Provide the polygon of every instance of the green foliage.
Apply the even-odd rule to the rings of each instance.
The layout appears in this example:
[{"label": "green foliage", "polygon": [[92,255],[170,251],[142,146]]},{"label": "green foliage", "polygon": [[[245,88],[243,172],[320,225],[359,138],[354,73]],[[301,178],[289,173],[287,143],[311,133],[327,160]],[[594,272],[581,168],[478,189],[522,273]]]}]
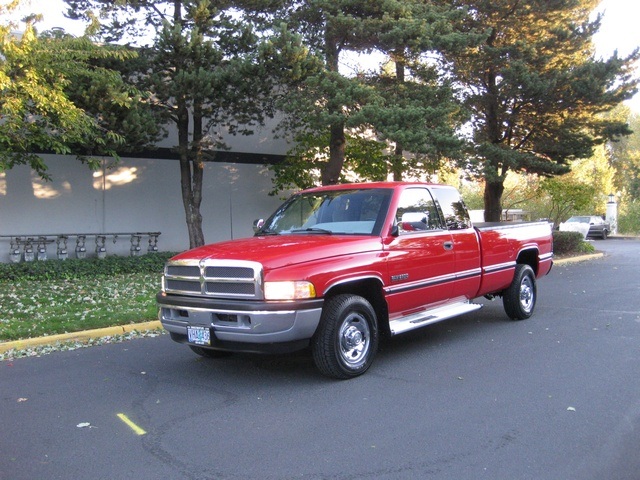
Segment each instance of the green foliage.
[{"label": "green foliage", "polygon": [[460,158],[464,144],[455,131],[469,118],[455,97],[456,93],[452,80],[443,75],[443,65],[435,61],[438,51],[457,51],[476,44],[480,37],[459,27],[466,14],[464,10],[453,8],[446,4],[408,0],[392,1],[377,5],[363,15],[363,21],[371,38],[370,48],[374,48],[389,57],[389,68],[369,73],[369,83],[375,87],[379,100],[363,107],[378,138],[393,145],[395,158],[389,163],[394,180],[401,180],[407,175],[417,176],[435,171],[446,158]]},{"label": "green foliage", "polygon": [[103,132],[113,132],[118,136],[114,142],[108,134],[102,139],[95,139],[76,146],[76,150],[85,151],[92,155],[102,155],[107,152],[116,151],[120,154],[140,152],[144,149],[153,147],[160,138],[166,134],[165,126],[166,120],[156,105],[150,92],[138,89],[130,79],[142,69],[147,68],[146,57],[129,48],[111,45],[101,45],[97,47],[86,39],[77,39],[56,33],[57,37],[46,41],[50,43],[52,49],[69,48],[68,44],[82,42],[91,49],[99,48],[100,54],[86,59],[87,68],[75,73],[73,79],[65,88],[65,92],[74,104],[93,117]]},{"label": "green foliage", "polygon": [[93,277],[78,277],[65,279],[19,280],[0,280],[0,303],[3,307],[0,313],[0,340],[13,340],[127,324],[157,319],[157,308],[155,297],[160,288],[160,273],[128,273],[115,275],[101,275]]},{"label": "green foliage", "polygon": [[410,154],[395,162],[390,162],[389,171],[393,172],[395,180],[401,180],[406,175],[419,175],[423,172],[431,173],[436,170],[444,158],[453,158],[461,155],[463,143],[457,136],[455,129],[460,126],[464,117],[459,104],[454,101],[453,89],[435,75],[435,72],[421,65],[412,65],[410,69],[412,81],[402,80],[396,76],[388,76],[383,73],[369,80],[370,85],[374,86],[381,99],[363,107],[363,112],[380,140],[395,145],[394,154],[400,156],[405,152]]},{"label": "green foliage", "polygon": [[597,115],[611,109],[635,93],[637,83],[633,73],[633,64],[640,56],[639,50],[625,58],[613,57],[603,60],[594,58],[591,41],[599,26],[599,20],[589,21],[589,15],[598,2],[594,0],[574,0],[514,2],[510,0],[456,0],[454,6],[471,8],[475,15],[465,23],[468,28],[485,34],[485,40],[476,48],[470,48],[461,54],[444,52],[444,57],[451,62],[453,75],[467,93],[465,102],[473,115],[473,148],[467,165],[486,181],[485,209],[489,220],[496,220],[500,213],[504,179],[508,171],[535,173],[550,176],[567,173],[569,160],[590,157],[593,147],[606,140],[630,133],[626,123]]},{"label": "green foliage", "polygon": [[586,184],[571,178],[561,177],[563,178],[550,178],[544,181],[540,189],[550,197],[550,205],[547,217],[556,225],[557,225],[573,213],[582,211],[592,204],[596,188],[592,185]]},{"label": "green foliage", "polygon": [[[280,26],[272,54],[279,62],[281,92],[276,107],[286,115],[280,126],[283,135],[303,142],[301,147],[290,153],[291,158],[277,168],[275,191],[292,183],[301,188],[314,184],[337,182],[355,178],[383,178],[392,171],[397,180],[406,175],[435,171],[444,157],[458,155],[462,144],[455,131],[465,118],[449,81],[441,75],[429,54],[437,47],[450,48],[459,43],[469,44],[467,35],[455,30],[453,20],[461,17],[463,12],[445,5],[436,6],[428,2],[410,0],[379,2],[359,0],[306,0],[295,4],[295,9],[283,9],[279,13],[285,29]],[[370,53],[373,49],[393,60],[395,68],[346,74],[339,67],[343,53]],[[383,158],[375,141],[367,140],[373,137],[395,152]],[[375,149],[369,157],[354,155],[353,151],[363,151]],[[308,156],[314,150],[320,150],[322,157]],[[308,52],[298,47],[301,40]]]},{"label": "green foliage", "polygon": [[[269,195],[275,195],[289,189],[305,189],[321,184],[321,172],[326,166],[329,156],[328,135],[316,136],[309,134],[298,137],[295,147],[291,150],[283,163],[270,166],[274,176],[273,182],[274,187]],[[347,141],[345,149],[345,171],[350,172],[348,177],[344,171],[340,178],[340,182],[355,181],[368,181],[385,180],[388,170],[388,156],[384,151],[387,144],[371,139],[367,139],[359,135],[346,135]]]},{"label": "green foliage", "polygon": [[[226,133],[247,135],[273,113],[273,74],[266,69],[264,57],[269,48],[261,46],[263,38],[257,32],[256,21],[264,17],[244,9],[242,3],[183,0],[154,2],[131,0],[108,2],[101,0],[66,0],[72,18],[96,19],[93,12],[101,12],[96,36],[106,41],[120,41],[131,36],[142,42],[150,39],[151,43],[142,49],[141,61],[137,69],[128,76],[128,81],[141,91],[149,92],[158,116],[158,123],[173,122],[177,131],[177,142],[173,146],[179,155],[181,192],[186,215],[190,247],[205,244],[200,209],[203,198],[204,161],[214,158],[217,150],[227,148],[223,137]],[[139,116],[130,116],[129,132],[143,124]]]},{"label": "green foliage", "polygon": [[459,190],[469,210],[478,210],[484,208],[484,202],[483,198],[482,185],[477,182],[466,182],[459,186]]},{"label": "green foliage", "polygon": [[[80,160],[95,168],[99,162],[89,155],[104,155],[118,157],[117,151],[125,142],[126,129],[120,128],[129,111],[139,110],[141,96],[127,84],[120,74],[110,67],[118,63],[135,57],[135,52],[121,48],[95,44],[85,37],[78,38],[54,32],[37,37],[32,18],[27,21],[22,36],[13,33],[11,24],[0,26],[0,115],[2,122],[0,133],[0,171],[10,169],[17,165],[27,165],[43,178],[48,179],[47,166],[37,152],[51,152],[59,154],[76,154]],[[142,129],[138,126],[135,133],[139,135]],[[116,109],[121,113],[114,117]]]},{"label": "green foliage", "polygon": [[636,113],[631,114],[627,108],[626,111],[616,112],[624,118],[628,120],[630,128],[634,132],[630,136],[622,138],[609,144],[612,157],[612,164],[615,169],[616,173],[615,179],[616,191],[620,192],[622,203],[628,203],[640,200],[640,115]]},{"label": "green foliage", "polygon": [[618,232],[622,234],[633,235],[640,235],[640,200],[635,200],[625,206],[624,210],[618,216]]},{"label": "green foliage", "polygon": [[582,234],[578,232],[554,231],[553,234],[553,244],[554,254],[560,256],[566,256],[595,253],[595,247],[589,242],[585,241]]},{"label": "green foliage", "polygon": [[16,264],[0,263],[0,303],[3,307],[0,313],[0,340],[11,340],[154,320],[158,314],[154,295],[160,290],[160,280],[165,262],[176,253],[162,252],[133,257],[110,256],[103,259],[94,258],[24,262]]},{"label": "green foliage", "polygon": [[0,263],[0,281],[30,281],[84,279],[115,275],[126,275],[140,273],[162,273],[165,262],[176,253],[166,252],[148,254],[137,257],[109,256],[104,259],[93,258],[83,259],[52,260],[14,263]]}]

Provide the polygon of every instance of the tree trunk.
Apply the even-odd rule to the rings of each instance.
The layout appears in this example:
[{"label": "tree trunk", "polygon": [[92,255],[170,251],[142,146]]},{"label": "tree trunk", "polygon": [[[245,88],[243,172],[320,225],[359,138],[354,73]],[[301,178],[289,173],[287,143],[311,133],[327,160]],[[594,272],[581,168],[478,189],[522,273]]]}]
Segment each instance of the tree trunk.
[{"label": "tree trunk", "polygon": [[200,211],[200,207],[202,195],[203,167],[202,162],[190,151],[189,144],[189,113],[185,103],[182,99],[177,101],[178,111],[177,117],[178,139],[178,146],[180,162],[181,191],[185,215],[189,238],[189,247],[194,248],[204,244],[204,236],[202,230],[202,217]]},{"label": "tree trunk", "polygon": [[[392,165],[393,181],[403,181],[403,173],[405,168],[404,164],[403,149],[404,147],[400,141],[396,141],[394,156],[392,160]],[[402,50],[394,52],[395,69],[396,77],[396,83],[401,86],[405,81],[405,67],[404,52]]]},{"label": "tree trunk", "polygon": [[404,164],[403,149],[402,145],[398,142],[396,142],[396,146],[394,151],[394,155],[392,158],[391,169],[393,176],[394,181],[403,181]]},{"label": "tree trunk", "polygon": [[203,120],[202,105],[198,102],[194,102],[193,109],[193,146],[191,155],[192,173],[192,195],[191,199],[192,209],[192,224],[190,230],[190,242],[191,248],[198,246],[204,245],[205,242],[202,227],[202,216],[200,210],[202,199],[203,178],[204,174],[204,167],[202,145]]},{"label": "tree trunk", "polygon": [[321,173],[321,180],[323,185],[332,185],[338,183],[344,162],[345,154],[345,148],[346,142],[343,123],[340,123],[330,126],[329,160],[325,167]]},{"label": "tree trunk", "polygon": [[496,222],[501,220],[502,215],[501,198],[504,191],[504,186],[502,178],[492,181],[487,180],[485,184],[484,195],[484,202],[485,208],[484,213],[485,221],[490,222]]},{"label": "tree trunk", "polygon": [[[193,248],[204,245],[204,237],[202,229],[202,216],[200,212],[200,207],[202,198],[203,164],[201,159],[200,142],[202,135],[202,122],[201,105],[194,105],[194,144],[196,148],[196,153],[190,149],[189,138],[189,113],[185,99],[179,96],[176,100],[177,113],[176,124],[178,132],[178,147],[180,162],[181,191],[189,239],[189,247]],[[182,28],[182,0],[174,0],[174,22]]]},{"label": "tree trunk", "polygon": [[[501,168],[500,163],[493,159],[487,159],[485,166],[484,215],[486,222],[497,222],[502,220],[502,209],[501,200],[504,190],[504,175],[506,175],[506,171],[502,171],[503,176],[500,174]],[[502,142],[501,119],[500,119],[498,103],[499,101],[498,76],[492,66],[488,66],[486,72],[486,83],[487,87],[486,98],[486,123],[485,127],[486,137],[490,143],[497,146]],[[496,38],[495,28],[487,40],[487,45],[493,46]]]},{"label": "tree trunk", "polygon": [[[325,167],[321,170],[321,180],[323,185],[331,185],[339,182],[341,172],[344,164],[346,140],[344,129],[344,122],[338,122],[330,125],[329,156],[329,160]],[[331,72],[338,72],[339,66],[339,48],[331,25],[327,24],[325,28],[326,66],[327,70]],[[342,106],[338,105],[331,105],[330,101],[329,109],[332,113],[339,112]]]}]

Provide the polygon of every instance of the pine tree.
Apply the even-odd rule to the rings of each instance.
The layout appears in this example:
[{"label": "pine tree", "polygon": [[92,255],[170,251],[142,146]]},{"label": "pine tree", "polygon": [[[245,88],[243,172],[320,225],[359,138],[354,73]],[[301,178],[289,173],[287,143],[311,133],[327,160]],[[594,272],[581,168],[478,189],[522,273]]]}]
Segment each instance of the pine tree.
[{"label": "pine tree", "polygon": [[139,51],[146,62],[132,79],[139,86],[150,91],[160,112],[158,122],[169,121],[177,127],[178,142],[175,148],[179,155],[181,190],[191,248],[205,244],[200,211],[205,161],[212,158],[216,151],[227,147],[217,132],[224,129],[233,134],[252,134],[252,127],[262,122],[264,117],[271,114],[268,98],[272,86],[268,84],[263,62],[259,58],[262,52],[251,18],[241,9],[229,10],[239,2],[199,0],[129,0],[118,2],[103,0],[66,0],[71,18],[100,19],[101,23],[94,25],[98,37],[108,41],[121,41],[133,35],[141,43],[149,43]]},{"label": "pine tree", "polygon": [[[305,0],[300,2],[286,2],[279,13],[279,19],[287,32],[298,36],[298,41],[308,49],[307,69],[301,75],[280,77],[282,83],[286,88],[277,107],[286,116],[280,129],[300,144],[307,145],[306,153],[301,147],[296,149],[290,163],[276,168],[276,190],[285,186],[289,180],[303,180],[298,176],[290,176],[290,172],[309,160],[307,154],[317,148],[319,139],[327,142],[326,160],[314,162],[320,171],[320,182],[324,185],[339,183],[342,179],[347,149],[348,132],[362,127],[365,123],[361,106],[373,101],[374,91],[358,78],[348,77],[340,71],[340,57],[345,51],[361,48],[363,36],[360,1],[348,0]],[[308,61],[309,57],[315,59],[315,63]]]},{"label": "pine tree", "polygon": [[[462,144],[454,132],[463,117],[450,82],[439,74],[438,66],[429,60],[428,55],[438,48],[453,48],[461,43],[468,44],[471,35],[458,33],[451,26],[465,13],[419,0],[391,0],[383,2],[372,2],[365,0],[308,0],[289,4],[281,16],[288,28],[298,33],[311,55],[320,60],[322,66],[290,84],[281,109],[287,116],[283,129],[293,133],[298,144],[287,164],[275,166],[277,191],[290,182],[306,187],[314,179],[309,168],[319,169],[321,184],[335,183],[344,179],[346,166],[362,178],[385,178],[390,171],[399,180],[407,172],[427,169],[433,172],[439,159],[445,155],[455,155]],[[362,72],[349,76],[340,71],[341,56],[348,52],[365,54],[373,51],[384,54],[393,61],[394,69],[381,68],[379,72]],[[382,153],[388,143],[394,143],[394,153],[390,156]]]},{"label": "pine tree", "polygon": [[432,174],[438,169],[440,160],[444,157],[452,158],[459,154],[462,144],[456,132],[465,117],[465,113],[455,98],[455,90],[451,80],[442,74],[442,66],[437,60],[437,52],[442,51],[454,52],[479,42],[479,37],[471,32],[463,32],[456,29],[466,14],[465,10],[451,8],[447,3],[427,2],[419,0],[392,0],[379,4],[363,3],[368,6],[364,16],[364,28],[367,47],[384,54],[390,60],[391,68],[383,69],[369,80],[375,87],[382,100],[364,108],[371,119],[371,123],[379,138],[393,143],[394,149],[390,164],[390,170],[395,180],[402,180],[405,173],[417,174],[425,170]]},{"label": "pine tree", "polygon": [[472,113],[473,148],[467,165],[485,180],[485,219],[493,221],[500,219],[504,179],[508,171],[536,173],[547,176],[559,175],[568,172],[571,159],[590,157],[594,147],[610,138],[631,133],[624,122],[610,120],[598,115],[611,109],[636,92],[632,63],[640,57],[637,50],[624,59],[616,55],[604,60],[596,59],[591,41],[599,26],[599,19],[590,22],[589,15],[598,2],[594,0],[454,0],[455,6],[468,8],[470,15],[464,22],[465,29],[484,34],[484,41],[478,46],[459,53],[444,52],[445,59],[450,63],[454,77],[466,94],[466,104]]}]

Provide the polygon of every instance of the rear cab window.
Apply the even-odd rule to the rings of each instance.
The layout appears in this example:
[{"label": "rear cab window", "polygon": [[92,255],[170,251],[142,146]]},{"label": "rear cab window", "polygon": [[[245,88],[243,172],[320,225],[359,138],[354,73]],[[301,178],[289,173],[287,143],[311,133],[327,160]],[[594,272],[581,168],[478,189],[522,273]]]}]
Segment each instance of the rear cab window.
[{"label": "rear cab window", "polygon": [[443,186],[431,189],[444,217],[444,221],[445,225],[448,230],[456,230],[467,229],[471,227],[470,217],[466,206],[459,193],[456,188]]}]

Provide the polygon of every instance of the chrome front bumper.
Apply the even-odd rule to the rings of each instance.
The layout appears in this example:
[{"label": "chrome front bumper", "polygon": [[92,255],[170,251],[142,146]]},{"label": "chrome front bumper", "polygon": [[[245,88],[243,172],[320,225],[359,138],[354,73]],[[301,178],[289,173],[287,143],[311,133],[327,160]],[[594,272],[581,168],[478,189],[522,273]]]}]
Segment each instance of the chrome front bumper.
[{"label": "chrome front bumper", "polygon": [[199,299],[194,297],[161,295],[156,296],[159,308],[159,319],[165,329],[171,333],[187,337],[187,326],[197,326],[210,328],[212,336],[216,341],[249,344],[263,344],[286,343],[309,339],[313,336],[319,323],[322,310],[322,300],[290,303],[246,302]]}]

